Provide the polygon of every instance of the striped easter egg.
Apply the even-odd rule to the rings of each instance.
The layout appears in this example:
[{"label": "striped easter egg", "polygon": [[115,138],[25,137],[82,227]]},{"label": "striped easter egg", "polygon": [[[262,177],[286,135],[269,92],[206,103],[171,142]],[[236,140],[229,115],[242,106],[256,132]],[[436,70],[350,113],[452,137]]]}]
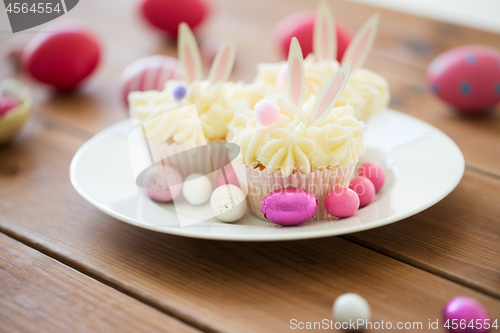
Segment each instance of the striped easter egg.
[{"label": "striped easter egg", "polygon": [[500,102],[500,52],[495,49],[483,46],[475,45],[469,45],[455,48],[443,53],[432,61],[427,70],[427,80],[435,94],[445,101],[456,107],[458,112],[469,113],[483,113],[488,111],[496,104]]},{"label": "striped easter egg", "polygon": [[139,59],[128,65],[122,73],[120,80],[120,85],[121,97],[126,106],[128,107],[128,94],[133,91],[163,90],[165,82],[174,79],[182,79],[182,73],[180,63],[176,58],[165,56],[155,55],[157,56],[150,56]]}]

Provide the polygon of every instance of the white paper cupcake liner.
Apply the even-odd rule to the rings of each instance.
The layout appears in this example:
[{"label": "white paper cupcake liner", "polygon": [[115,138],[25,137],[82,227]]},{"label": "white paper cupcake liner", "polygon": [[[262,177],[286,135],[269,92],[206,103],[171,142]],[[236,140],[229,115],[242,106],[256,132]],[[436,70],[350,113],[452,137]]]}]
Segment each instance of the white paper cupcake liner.
[{"label": "white paper cupcake liner", "polygon": [[315,195],[318,201],[318,208],[316,214],[310,221],[329,219],[336,219],[326,211],[324,203],[326,197],[334,188],[347,187],[355,168],[356,163],[344,168],[338,167],[334,167],[322,170],[317,170],[308,174],[297,172],[285,177],[280,172],[276,173],[268,172],[266,169],[262,170],[246,166],[240,162],[233,162],[233,168],[234,168],[240,184],[244,184],[247,191],[247,201],[250,211],[256,216],[262,219],[266,220],[261,210],[261,203],[266,196],[273,191],[290,187],[303,189]]}]

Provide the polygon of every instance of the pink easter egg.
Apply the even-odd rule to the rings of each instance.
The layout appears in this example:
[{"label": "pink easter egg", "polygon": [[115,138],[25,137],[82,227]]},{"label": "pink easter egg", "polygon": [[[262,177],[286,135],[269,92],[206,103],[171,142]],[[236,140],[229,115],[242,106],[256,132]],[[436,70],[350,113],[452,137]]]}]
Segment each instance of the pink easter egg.
[{"label": "pink easter egg", "polygon": [[177,39],[178,27],[181,22],[187,23],[192,30],[197,27],[203,22],[210,12],[210,3],[205,0],[141,0],[139,9],[144,18],[153,26],[165,32],[171,36]]},{"label": "pink easter egg", "polygon": [[361,165],[358,169],[358,176],[368,178],[373,184],[376,192],[378,192],[383,186],[385,182],[386,175],[385,174],[385,170],[379,163],[375,162],[366,162]]},{"label": "pink easter egg", "polygon": [[22,59],[23,68],[39,81],[48,84],[61,91],[69,91],[74,89],[96,69],[101,57],[101,48],[97,37],[84,26],[71,22],[64,22],[54,25],[46,30],[52,33],[41,32],[32,39],[23,50]]},{"label": "pink easter egg", "polygon": [[360,205],[360,200],[356,192],[355,192],[349,188],[337,188],[332,191],[326,196],[325,201],[325,207],[329,214],[335,217],[341,218],[346,217],[352,216],[358,209]]},{"label": "pink easter egg", "polygon": [[357,177],[352,179],[350,183],[349,188],[353,190],[358,195],[360,202],[360,207],[366,206],[372,202],[374,198],[375,194],[375,188],[372,182],[368,178],[362,177]]},{"label": "pink easter egg", "polygon": [[122,99],[127,107],[128,105],[128,96],[131,91],[142,91],[155,90],[159,91],[163,90],[165,83],[170,80],[182,79],[182,74],[180,64],[176,58],[166,56],[156,55],[142,58],[135,61],[128,65],[121,74],[120,81],[120,88]]},{"label": "pink easter egg", "polygon": [[472,298],[464,296],[459,296],[450,300],[446,305],[443,312],[444,325],[448,325],[448,332],[465,333],[484,333],[488,332],[491,325],[487,311],[480,302]]},{"label": "pink easter egg", "polygon": [[164,202],[170,202],[182,193],[182,186],[176,186],[170,187],[166,184],[171,181],[175,184],[180,184],[184,181],[178,170],[168,165],[164,166],[160,165],[152,168],[147,173],[144,186],[149,197],[155,201]]},{"label": "pink easter egg", "polygon": [[9,96],[4,96],[0,98],[0,117],[2,116],[11,110],[15,109],[19,104],[18,103],[15,99]]},{"label": "pink easter egg", "polygon": [[313,218],[316,213],[318,205],[316,197],[311,193],[305,190],[294,188],[288,188],[273,191],[265,197],[261,203],[261,211],[268,220],[274,223],[287,226],[296,225],[303,223]]},{"label": "pink easter egg", "polygon": [[[275,29],[275,38],[279,47],[280,53],[283,59],[287,59],[290,44],[292,37],[296,37],[300,44],[304,57],[313,52],[313,36],[315,17],[316,13],[313,11],[306,11],[292,14],[282,19],[277,25]],[[337,20],[335,20],[337,35],[337,60],[340,61],[352,38],[352,36],[348,29],[341,23]]]},{"label": "pink easter egg", "polygon": [[456,107],[458,112],[469,113],[483,113],[496,104],[500,102],[500,51],[489,47],[477,45],[470,45],[454,48],[445,52],[440,55],[432,61],[427,70],[427,80],[432,89],[440,98]]},{"label": "pink easter egg", "polygon": [[229,184],[239,187],[240,187],[236,174],[233,168],[231,167],[225,167],[224,170],[225,174],[227,178],[227,183],[223,173],[220,174],[217,181],[218,186]]},{"label": "pink easter egg", "polygon": [[263,99],[255,104],[254,108],[256,120],[264,127],[270,127],[274,125],[278,119],[280,114],[280,109],[276,104],[271,101],[266,99]]}]

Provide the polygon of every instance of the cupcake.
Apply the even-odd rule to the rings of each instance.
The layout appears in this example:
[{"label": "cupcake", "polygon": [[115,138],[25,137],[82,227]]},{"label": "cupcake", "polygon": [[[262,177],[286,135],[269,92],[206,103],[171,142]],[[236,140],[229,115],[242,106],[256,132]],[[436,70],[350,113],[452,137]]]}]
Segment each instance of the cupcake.
[{"label": "cupcake", "polygon": [[[288,63],[288,97],[277,95],[266,97],[258,103],[243,127],[234,132],[231,142],[239,146],[240,152],[232,163],[240,182],[248,190],[247,197],[250,210],[254,215],[264,219],[260,205],[265,196],[274,191],[288,187],[304,189],[315,195],[318,201],[318,210],[313,220],[331,218],[324,207],[324,198],[335,188],[348,186],[349,181],[360,156],[364,153],[363,138],[364,123],[354,116],[355,110],[350,104],[334,107],[345,86],[350,73],[351,66],[350,62],[336,72],[316,98],[313,93],[304,102],[305,88],[305,79],[302,55],[297,39],[293,37],[290,49]],[[264,112],[269,119],[270,113],[277,113],[272,124],[262,120]],[[262,104],[267,105],[266,109],[259,109]]]}]

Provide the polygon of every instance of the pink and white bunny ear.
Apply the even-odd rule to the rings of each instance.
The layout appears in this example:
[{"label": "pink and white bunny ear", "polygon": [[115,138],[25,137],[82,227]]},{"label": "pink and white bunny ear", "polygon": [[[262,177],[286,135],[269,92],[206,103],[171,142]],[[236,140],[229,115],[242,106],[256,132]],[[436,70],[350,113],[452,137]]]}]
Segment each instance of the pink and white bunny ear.
[{"label": "pink and white bunny ear", "polygon": [[342,59],[342,64],[344,64],[348,61],[353,61],[353,69],[362,67],[370,51],[374,41],[376,35],[379,19],[379,14],[374,14],[360,29],[355,36],[349,45]]},{"label": "pink and white bunny ear", "polygon": [[299,108],[301,107],[304,99],[305,89],[305,71],[303,61],[303,56],[301,48],[299,43],[296,37],[293,37],[291,41],[288,57],[288,99],[293,103]]},{"label": "pink and white bunny ear", "polygon": [[234,30],[228,34],[223,44],[219,49],[215,57],[210,70],[209,77],[210,82],[214,84],[220,81],[223,82],[227,80],[230,74],[233,67],[235,56],[236,48],[235,43],[235,39]]},{"label": "pink and white bunny ear", "polygon": [[311,111],[310,116],[310,122],[314,125],[316,125],[326,118],[333,108],[340,97],[348,80],[352,67],[352,62],[348,62],[338,70],[326,84],[322,90]]},{"label": "pink and white bunny ear", "polygon": [[195,38],[191,30],[188,25],[184,22],[179,24],[178,47],[179,58],[182,64],[185,80],[189,83],[194,81],[201,80],[202,76],[202,66],[200,52]]},{"label": "pink and white bunny ear", "polygon": [[336,59],[337,53],[337,38],[333,15],[326,1],[320,1],[317,7],[314,28],[313,39],[313,48],[315,54],[319,61],[325,60],[329,61],[330,60]]}]

